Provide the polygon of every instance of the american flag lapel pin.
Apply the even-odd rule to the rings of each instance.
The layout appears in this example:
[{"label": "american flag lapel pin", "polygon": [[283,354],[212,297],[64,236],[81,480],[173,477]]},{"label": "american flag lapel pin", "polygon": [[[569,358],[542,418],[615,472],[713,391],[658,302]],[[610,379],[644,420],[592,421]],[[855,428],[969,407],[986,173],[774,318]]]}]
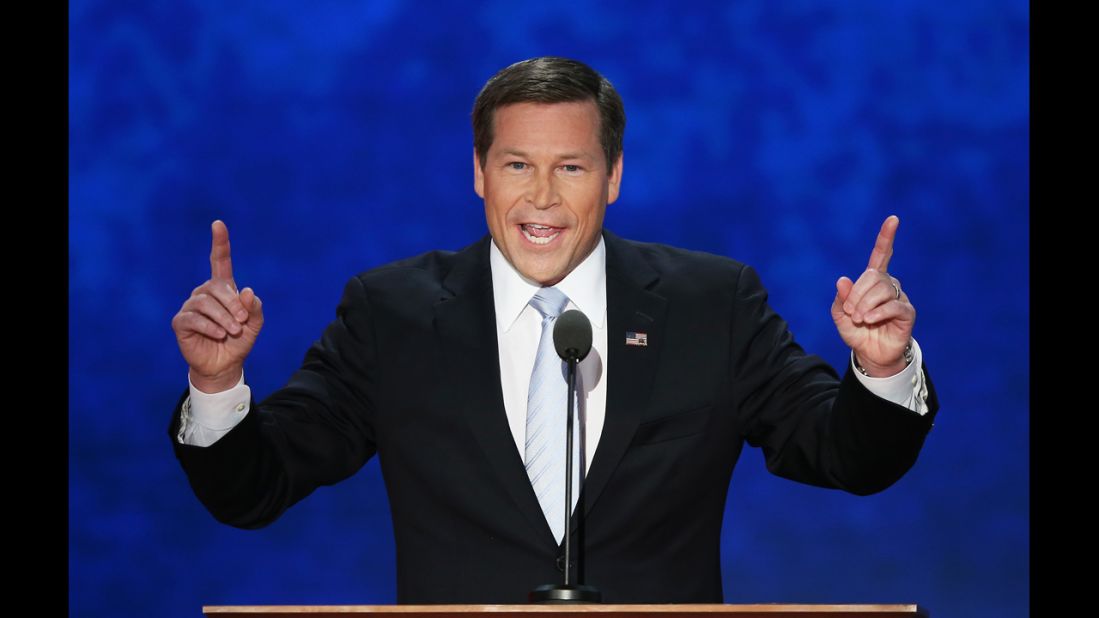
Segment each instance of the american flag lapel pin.
[{"label": "american flag lapel pin", "polygon": [[625,344],[628,345],[647,347],[647,333],[628,331],[626,334]]}]

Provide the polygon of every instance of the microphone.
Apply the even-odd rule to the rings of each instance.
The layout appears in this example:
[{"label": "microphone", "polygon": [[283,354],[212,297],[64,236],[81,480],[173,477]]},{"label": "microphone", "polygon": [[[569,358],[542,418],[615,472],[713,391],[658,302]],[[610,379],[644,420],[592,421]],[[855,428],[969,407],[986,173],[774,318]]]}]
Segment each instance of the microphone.
[{"label": "microphone", "polygon": [[570,310],[561,314],[554,323],[553,340],[556,352],[567,364],[567,379],[568,388],[566,450],[564,556],[564,585],[542,585],[529,593],[529,600],[534,603],[566,604],[601,603],[601,592],[592,586],[571,584],[571,527],[572,493],[573,420],[576,385],[576,370],[578,363],[588,355],[591,349],[593,336],[590,320],[580,311]]},{"label": "microphone", "polygon": [[581,312],[577,310],[568,310],[559,315],[555,323],[553,333],[553,341],[557,354],[567,362],[574,360],[578,362],[583,360],[589,354],[593,341],[592,327],[589,319]]}]

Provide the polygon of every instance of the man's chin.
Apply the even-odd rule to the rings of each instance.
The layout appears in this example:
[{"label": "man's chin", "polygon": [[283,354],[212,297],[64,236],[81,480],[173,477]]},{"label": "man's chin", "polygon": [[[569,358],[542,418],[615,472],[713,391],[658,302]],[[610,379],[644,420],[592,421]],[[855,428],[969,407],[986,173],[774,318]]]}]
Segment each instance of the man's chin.
[{"label": "man's chin", "polygon": [[558,265],[532,264],[528,262],[520,264],[516,264],[516,270],[526,279],[530,282],[546,287],[554,285],[562,280],[568,274],[564,266]]}]

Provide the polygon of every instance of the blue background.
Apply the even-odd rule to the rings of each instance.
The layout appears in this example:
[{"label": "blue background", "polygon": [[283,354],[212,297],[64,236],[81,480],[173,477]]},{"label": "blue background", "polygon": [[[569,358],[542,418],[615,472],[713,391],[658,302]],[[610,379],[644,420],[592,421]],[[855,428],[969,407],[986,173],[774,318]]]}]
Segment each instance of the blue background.
[{"label": "blue background", "polygon": [[533,3],[502,2],[129,2],[100,0],[70,3],[70,469],[70,605],[72,616],[196,616],[203,604],[362,604],[394,602],[392,529],[376,460],[341,485],[320,489],[266,529],[245,532],[218,524],[195,499],[171,451],[165,428],[187,376],[169,322],[192,288],[208,277],[209,225],[217,217],[229,225],[237,282],[254,287],[264,300],[266,324],[245,372],[258,399],[280,387],[331,318],[346,280],[361,270],[432,249],[460,249],[486,232],[482,204],[472,190],[470,108],[483,82],[502,66],[536,55],[564,55],[588,62],[617,85],[627,109],[622,198],[608,210],[607,227],[623,236],[723,254],[753,264],[802,345],[842,368],[847,354],[828,316],[837,276],[861,273],[882,220],[891,213],[902,219],[891,267],[918,309],[916,332],[944,406],[915,468],[885,493],[863,498],[789,482],[767,474],[758,449],[746,449],[734,474],[722,540],[726,602],[919,602],[938,616],[1025,616],[1029,599],[1029,305],[1029,12],[1024,1],[677,2]]}]

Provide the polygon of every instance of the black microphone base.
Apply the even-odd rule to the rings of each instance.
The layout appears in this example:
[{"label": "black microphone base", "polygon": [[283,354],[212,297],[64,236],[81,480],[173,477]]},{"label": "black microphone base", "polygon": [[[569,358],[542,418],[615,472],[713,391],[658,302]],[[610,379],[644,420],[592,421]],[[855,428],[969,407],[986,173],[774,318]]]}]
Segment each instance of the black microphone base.
[{"label": "black microphone base", "polygon": [[602,596],[600,591],[592,586],[580,585],[541,585],[529,593],[529,602],[539,604],[584,604],[589,603],[596,604],[601,603]]}]

